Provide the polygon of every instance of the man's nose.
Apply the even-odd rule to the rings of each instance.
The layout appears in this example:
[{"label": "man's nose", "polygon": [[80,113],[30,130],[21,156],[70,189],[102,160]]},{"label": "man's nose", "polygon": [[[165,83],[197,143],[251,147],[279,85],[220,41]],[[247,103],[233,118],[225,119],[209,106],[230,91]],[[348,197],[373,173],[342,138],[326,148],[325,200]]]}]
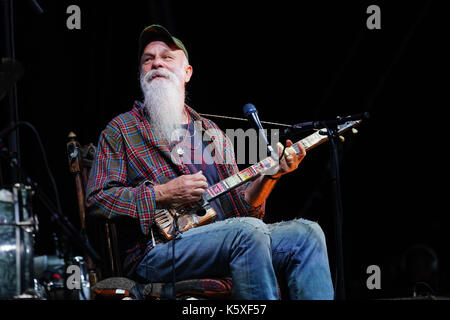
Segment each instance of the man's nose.
[{"label": "man's nose", "polygon": [[162,58],[160,57],[155,57],[152,64],[152,69],[157,69],[163,67],[165,67],[165,64]]}]

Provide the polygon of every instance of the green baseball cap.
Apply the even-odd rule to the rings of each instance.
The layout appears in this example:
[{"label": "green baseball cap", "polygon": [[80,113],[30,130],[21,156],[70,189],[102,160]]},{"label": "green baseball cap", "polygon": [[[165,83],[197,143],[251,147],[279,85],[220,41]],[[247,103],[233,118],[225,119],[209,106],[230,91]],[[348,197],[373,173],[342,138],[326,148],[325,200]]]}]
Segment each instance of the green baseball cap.
[{"label": "green baseball cap", "polygon": [[139,39],[139,54],[138,58],[140,62],[142,55],[143,51],[148,44],[153,41],[162,41],[169,45],[174,45],[183,51],[187,59],[189,59],[187,50],[182,42],[178,39],[172,36],[167,29],[160,25],[154,24],[146,27],[141,33]]}]

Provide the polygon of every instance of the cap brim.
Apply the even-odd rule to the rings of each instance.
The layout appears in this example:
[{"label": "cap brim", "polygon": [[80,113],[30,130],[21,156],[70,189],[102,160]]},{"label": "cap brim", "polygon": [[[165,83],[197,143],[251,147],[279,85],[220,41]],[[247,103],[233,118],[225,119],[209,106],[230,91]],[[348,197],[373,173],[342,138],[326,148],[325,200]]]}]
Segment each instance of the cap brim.
[{"label": "cap brim", "polygon": [[153,41],[162,41],[171,46],[175,46],[184,52],[184,53],[188,59],[187,50],[181,41],[171,35],[167,29],[162,26],[158,25],[152,25],[145,28],[141,33],[139,39],[139,59],[141,58],[143,51],[148,44]]}]

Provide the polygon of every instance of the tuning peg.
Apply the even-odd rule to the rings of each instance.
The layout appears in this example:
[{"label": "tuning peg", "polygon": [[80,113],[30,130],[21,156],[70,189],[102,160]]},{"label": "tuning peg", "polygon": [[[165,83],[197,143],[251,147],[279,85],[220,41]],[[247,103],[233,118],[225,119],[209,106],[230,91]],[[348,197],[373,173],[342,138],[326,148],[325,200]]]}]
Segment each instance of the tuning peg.
[{"label": "tuning peg", "polygon": [[351,129],[353,134],[357,134],[358,132],[358,130],[354,128]]},{"label": "tuning peg", "polygon": [[345,142],[345,138],[344,137],[340,135],[339,138],[341,142]]}]

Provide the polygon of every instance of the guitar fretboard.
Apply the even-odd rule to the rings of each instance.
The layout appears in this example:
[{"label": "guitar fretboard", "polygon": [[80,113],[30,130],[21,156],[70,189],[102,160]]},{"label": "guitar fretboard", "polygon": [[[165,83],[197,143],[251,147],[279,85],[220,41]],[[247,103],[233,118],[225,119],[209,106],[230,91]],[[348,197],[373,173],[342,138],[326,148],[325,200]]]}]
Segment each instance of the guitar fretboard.
[{"label": "guitar fretboard", "polygon": [[[271,157],[267,157],[261,161],[229,177],[208,188],[204,196],[204,200],[210,201],[239,186],[251,180],[260,174],[272,168],[279,163]],[[320,134],[319,130],[314,133],[299,141],[304,146],[307,151],[326,141],[329,138],[325,135]],[[293,144],[292,147],[297,154],[300,151],[297,144]]]},{"label": "guitar fretboard", "polygon": [[212,186],[207,189],[204,195],[205,200],[210,201],[235,188],[259,175],[263,171],[269,169],[276,165],[276,162],[273,158],[269,157],[227,178]]},{"label": "guitar fretboard", "polygon": [[[271,157],[267,157],[261,161],[231,176],[208,188],[204,194],[204,198],[206,201],[210,201],[239,186],[251,180],[260,174],[279,164],[277,161]],[[299,141],[304,147],[306,151],[310,150],[327,141],[329,137],[321,132],[326,132],[326,129],[321,129]],[[358,120],[354,121],[348,121],[343,124],[338,126],[338,133],[340,134],[360,124],[362,120]],[[297,154],[300,151],[296,143],[291,146]]]}]

